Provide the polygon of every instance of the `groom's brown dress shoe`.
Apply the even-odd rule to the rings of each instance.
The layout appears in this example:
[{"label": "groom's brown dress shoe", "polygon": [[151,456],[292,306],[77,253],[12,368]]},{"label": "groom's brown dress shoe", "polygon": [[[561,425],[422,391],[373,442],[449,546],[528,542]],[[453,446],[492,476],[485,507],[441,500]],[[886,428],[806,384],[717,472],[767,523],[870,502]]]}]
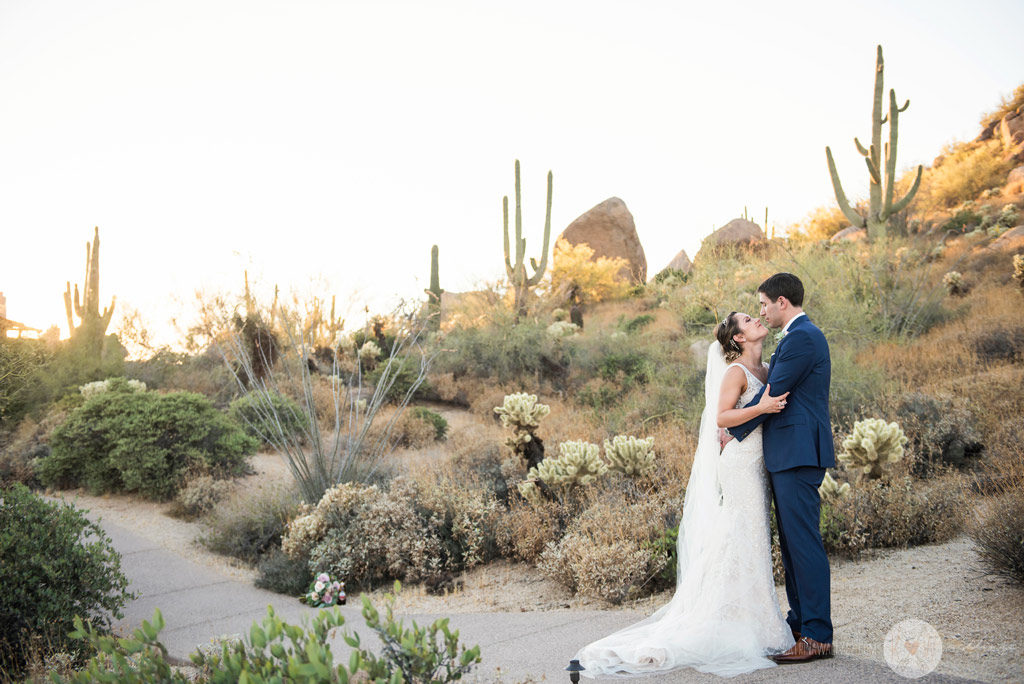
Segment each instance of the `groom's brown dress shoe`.
[{"label": "groom's brown dress shoe", "polygon": [[833,657],[832,643],[821,643],[807,637],[801,637],[793,647],[784,653],[771,656],[774,661],[780,664],[804,662],[808,662],[813,660]]}]

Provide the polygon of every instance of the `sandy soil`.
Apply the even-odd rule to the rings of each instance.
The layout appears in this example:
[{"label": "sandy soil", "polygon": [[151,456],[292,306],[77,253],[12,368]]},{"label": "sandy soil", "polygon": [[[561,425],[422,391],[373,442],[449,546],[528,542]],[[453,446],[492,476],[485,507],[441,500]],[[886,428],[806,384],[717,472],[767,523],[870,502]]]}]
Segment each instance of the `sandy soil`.
[{"label": "sandy soil", "polygon": [[[943,657],[938,671],[988,681],[1022,681],[1024,672],[1024,591],[984,574],[969,539],[963,536],[945,544],[877,552],[869,560],[834,562],[832,570],[833,606],[836,651],[884,662],[882,649],[885,635],[895,623],[912,617],[929,622],[942,637]],[[565,589],[529,566],[500,561],[462,574],[459,588],[446,596],[430,596],[417,586],[404,589],[395,608],[406,613],[466,613],[552,610],[581,608],[651,612],[671,597],[667,592],[617,607],[592,599],[570,596]],[[204,532],[201,524],[182,521],[165,515],[171,505],[150,503],[115,495],[95,497],[76,492],[63,492],[61,496],[190,559],[216,569],[237,581],[252,582],[256,572],[230,559],[208,552],[196,540]],[[236,484],[242,491],[289,481],[290,473],[280,458],[273,454],[257,454],[251,462],[257,472]],[[449,409],[446,416],[455,430],[473,420],[466,413]],[[428,460],[438,454],[407,454]]]}]

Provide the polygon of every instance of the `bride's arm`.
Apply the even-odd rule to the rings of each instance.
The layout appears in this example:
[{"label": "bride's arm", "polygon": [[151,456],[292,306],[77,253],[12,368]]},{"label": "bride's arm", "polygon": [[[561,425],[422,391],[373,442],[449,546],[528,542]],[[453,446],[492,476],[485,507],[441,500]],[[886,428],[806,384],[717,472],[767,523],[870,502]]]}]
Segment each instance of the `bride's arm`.
[{"label": "bride's arm", "polygon": [[728,428],[743,424],[763,414],[780,412],[783,407],[779,402],[784,402],[789,393],[778,396],[770,396],[770,386],[763,393],[761,399],[757,404],[742,408],[734,408],[740,396],[746,388],[746,375],[739,367],[733,366],[726,371],[720,392],[717,419],[718,426],[722,428]]}]

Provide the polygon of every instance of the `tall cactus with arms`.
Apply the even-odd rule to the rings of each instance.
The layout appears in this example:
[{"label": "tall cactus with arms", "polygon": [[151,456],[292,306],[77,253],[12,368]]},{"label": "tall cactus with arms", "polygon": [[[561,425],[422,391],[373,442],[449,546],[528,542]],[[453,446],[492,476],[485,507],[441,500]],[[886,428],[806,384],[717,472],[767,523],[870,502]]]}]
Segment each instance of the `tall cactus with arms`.
[{"label": "tall cactus with arms", "polygon": [[[112,317],[116,297],[112,298],[110,306],[100,312],[99,284],[99,246],[98,227],[96,227],[92,244],[86,243],[86,274],[81,296],[76,283],[72,297],[71,282],[67,282],[64,299],[70,334],[73,339],[83,342],[94,356],[99,357],[102,350],[103,339]],[[77,315],[80,319],[80,323],[76,328],[72,315]]]},{"label": "tall cactus with arms", "polygon": [[[826,147],[827,162],[836,198],[840,208],[852,225],[867,229],[869,238],[882,238],[886,236],[889,219],[895,214],[905,209],[918,190],[922,175],[922,165],[918,166],[915,180],[911,188],[902,199],[894,202],[894,193],[899,114],[909,108],[909,99],[902,107],[898,106],[894,89],[889,89],[889,114],[883,117],[882,113],[884,88],[883,83],[884,60],[880,44],[877,48],[876,71],[872,120],[872,139],[870,147],[866,149],[856,137],[854,141],[859,152],[864,156],[869,172],[869,206],[867,216],[862,216],[852,208],[842,187],[830,148]],[[884,146],[885,165],[883,170],[880,157],[882,125],[889,122],[889,140]]]},{"label": "tall cactus with arms", "polygon": [[516,159],[515,164],[515,262],[512,261],[510,249],[509,228],[508,195],[503,198],[504,251],[506,271],[515,291],[515,300],[514,304],[517,321],[524,312],[526,295],[529,289],[537,285],[543,276],[546,269],[550,234],[553,175],[550,170],[547,179],[547,194],[543,246],[540,263],[531,257],[530,262],[534,270],[533,276],[527,276],[525,261],[526,242],[522,235],[520,176],[520,162]]}]

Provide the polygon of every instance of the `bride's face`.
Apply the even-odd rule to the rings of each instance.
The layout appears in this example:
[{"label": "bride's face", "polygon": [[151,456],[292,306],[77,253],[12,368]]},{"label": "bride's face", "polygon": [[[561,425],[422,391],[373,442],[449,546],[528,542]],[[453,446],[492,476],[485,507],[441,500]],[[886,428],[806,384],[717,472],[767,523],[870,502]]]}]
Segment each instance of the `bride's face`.
[{"label": "bride's face", "polygon": [[768,335],[769,331],[761,322],[758,318],[742,313],[736,313],[735,319],[741,332],[733,337],[741,344],[745,342],[756,342],[764,339]]}]

